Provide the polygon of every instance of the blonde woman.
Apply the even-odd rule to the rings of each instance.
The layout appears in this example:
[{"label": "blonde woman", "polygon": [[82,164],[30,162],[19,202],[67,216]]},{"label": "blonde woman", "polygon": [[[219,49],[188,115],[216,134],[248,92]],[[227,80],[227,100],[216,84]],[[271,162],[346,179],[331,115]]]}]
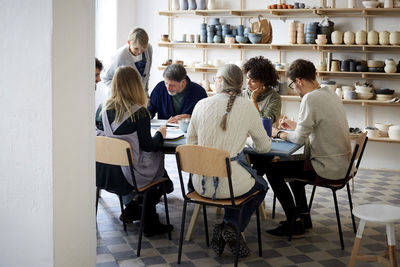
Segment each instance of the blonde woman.
[{"label": "blonde woman", "polygon": [[[152,137],[150,133],[150,115],[146,108],[147,102],[147,98],[137,71],[130,67],[119,67],[116,72],[111,84],[111,96],[106,102],[103,107],[99,107],[98,115],[96,119],[97,135],[100,135],[123,139],[129,142],[133,148],[134,166],[134,172],[138,188],[142,187],[166,175],[164,167],[164,154],[160,152],[166,132],[165,126],[159,128],[156,134]],[[106,188],[109,184],[114,185],[112,190],[123,195],[123,201],[126,206],[120,219],[128,223],[140,219],[141,209],[140,204],[138,200],[133,200],[132,189],[133,184],[131,175],[128,167],[121,167],[97,163],[96,166],[96,183]],[[173,226],[162,224],[156,211],[156,206],[163,192],[160,187],[149,192],[148,201],[148,208],[145,212],[145,220],[144,235],[149,236],[172,231]]]},{"label": "blonde woman", "polygon": [[140,75],[142,83],[145,89],[146,94],[148,97],[148,83],[150,75],[150,70],[152,62],[152,54],[153,52],[152,47],[149,43],[149,38],[145,30],[141,28],[133,28],[129,34],[127,44],[122,47],[118,49],[112,60],[111,64],[102,78],[103,82],[107,85],[110,86],[112,80],[115,72],[118,67],[123,66],[129,66],[137,70]]},{"label": "blonde woman", "polygon": [[[242,96],[243,75],[240,68],[232,64],[228,64],[218,69],[215,86],[218,93],[214,96],[200,100],[194,108],[189,126],[187,143],[218,148],[228,151],[232,159],[232,177],[233,189],[235,197],[244,196],[260,190],[256,200],[248,203],[244,210],[243,217],[239,226],[239,212],[229,209],[225,210],[224,223],[216,225],[213,232],[212,247],[219,256],[222,252],[226,243],[234,251],[236,242],[240,242],[239,256],[244,257],[249,255],[250,251],[244,240],[237,241],[235,235],[235,229],[239,228],[242,232],[247,226],[251,216],[264,198],[267,191],[266,181],[252,170],[246,161],[242,152],[249,134],[252,139],[252,146],[254,150],[261,153],[269,151],[271,141],[264,129],[256,108],[247,98]],[[192,181],[193,186],[195,191],[205,197],[217,199],[226,199],[230,197],[228,184],[226,179],[216,181],[211,177],[206,177],[194,175]]]}]

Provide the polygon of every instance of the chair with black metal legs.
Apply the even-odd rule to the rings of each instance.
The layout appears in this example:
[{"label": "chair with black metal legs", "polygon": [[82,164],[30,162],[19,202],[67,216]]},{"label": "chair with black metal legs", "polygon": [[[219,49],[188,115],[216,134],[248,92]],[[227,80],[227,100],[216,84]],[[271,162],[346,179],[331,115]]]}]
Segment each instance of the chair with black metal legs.
[{"label": "chair with black metal legs", "polygon": [[345,177],[339,180],[326,179],[319,177],[312,181],[308,180],[296,179],[292,179],[292,181],[298,181],[303,182],[306,184],[313,185],[313,188],[308,207],[310,212],[312,205],[316,189],[316,187],[322,187],[330,189],[332,192],[334,202],[341,247],[343,251],[344,247],[344,243],[339,211],[336,192],[346,186],[352,221],[353,229],[354,233],[356,233],[356,227],[353,213],[352,212],[353,207],[350,189],[349,184],[350,180],[354,179],[357,172],[365,149],[368,139],[366,133],[362,133],[355,141],[355,143],[350,163],[347,170]]},{"label": "chair with black metal legs", "polygon": [[[101,163],[118,166],[129,166],[133,181],[133,187],[125,181],[109,181],[104,185],[100,185],[96,182],[97,186],[96,193],[96,210],[97,212],[98,201],[100,189],[104,189],[109,192],[117,194],[120,202],[124,231],[126,231],[126,225],[123,216],[122,195],[124,195],[121,190],[121,183],[126,182],[132,192],[136,195],[143,197],[143,202],[139,229],[139,236],[137,252],[137,256],[140,257],[141,244],[145,221],[145,213],[149,190],[161,184],[164,188],[164,201],[167,224],[170,224],[169,218],[168,205],[165,187],[165,183],[169,178],[162,178],[138,189],[133,169],[133,158],[131,145],[126,141],[121,139],[102,136],[96,136],[96,162]],[[168,234],[169,240],[171,240],[171,234],[169,231]]]},{"label": "chair with black metal legs", "polygon": [[[177,147],[176,152],[176,158],[182,194],[184,200],[183,207],[178,255],[178,264],[181,264],[182,247],[185,223],[187,203],[199,204],[203,206],[203,213],[207,246],[209,246],[209,242],[207,218],[206,206],[209,205],[224,208],[236,209],[240,211],[239,220],[240,225],[244,205],[256,196],[258,191],[248,196],[241,198],[234,198],[231,176],[231,162],[229,152],[215,148],[193,145],[182,145]],[[187,193],[185,191],[186,184],[184,182],[182,172],[188,173],[190,178],[195,174],[226,179],[228,179],[230,199],[226,200],[213,200],[210,198],[203,197],[194,191]],[[262,257],[262,248],[260,226],[260,221],[259,210],[256,208],[257,230],[258,234],[259,256]],[[236,228],[236,242],[234,266],[238,265],[239,251],[240,229]]]}]

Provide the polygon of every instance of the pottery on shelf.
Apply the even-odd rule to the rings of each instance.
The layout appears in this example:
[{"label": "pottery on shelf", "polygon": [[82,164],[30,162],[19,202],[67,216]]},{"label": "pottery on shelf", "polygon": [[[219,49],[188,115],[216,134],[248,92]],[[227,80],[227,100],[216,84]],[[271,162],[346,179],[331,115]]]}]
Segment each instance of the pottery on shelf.
[{"label": "pottery on shelf", "polygon": [[207,8],[208,10],[212,10],[216,8],[215,4],[215,0],[208,0]]},{"label": "pottery on shelf", "polygon": [[197,8],[196,0],[188,0],[188,9],[191,10],[196,10]]},{"label": "pottery on shelf", "polygon": [[390,33],[387,31],[381,31],[383,32],[379,32],[379,44],[382,45],[389,45],[390,43]]},{"label": "pottery on shelf", "polygon": [[398,31],[393,31],[395,32],[391,32],[390,35],[390,44],[393,45],[400,45],[400,32]]},{"label": "pottery on shelf", "polygon": [[367,35],[367,41],[368,45],[377,45],[379,40],[379,36],[378,32],[377,32],[373,30],[371,31],[369,31]]},{"label": "pottery on shelf", "polygon": [[180,0],[180,9],[183,10],[188,10],[188,0]]},{"label": "pottery on shelf", "polygon": [[206,0],[197,0],[197,9],[200,10],[205,10],[207,7]]},{"label": "pottery on shelf", "polygon": [[171,9],[174,10],[179,10],[180,9],[179,0],[173,0],[172,3]]},{"label": "pottery on shelf", "polygon": [[332,32],[331,36],[331,40],[333,44],[342,44],[343,42],[343,33],[339,31],[335,31],[333,32]]},{"label": "pottery on shelf", "polygon": [[359,45],[365,45],[367,41],[367,33],[365,31],[361,30],[361,31],[356,32],[355,37],[355,43]]}]

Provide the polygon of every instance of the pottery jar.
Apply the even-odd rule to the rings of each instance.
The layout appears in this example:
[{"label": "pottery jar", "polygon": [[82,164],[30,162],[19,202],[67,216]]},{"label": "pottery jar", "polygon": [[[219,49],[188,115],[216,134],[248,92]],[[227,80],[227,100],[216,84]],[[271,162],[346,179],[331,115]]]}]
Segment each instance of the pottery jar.
[{"label": "pottery jar", "polygon": [[386,59],[385,61],[385,65],[384,69],[385,73],[395,73],[397,70],[396,64],[394,60],[392,59]]},{"label": "pottery jar", "polygon": [[356,7],[355,0],[348,0],[348,2],[347,7],[350,8],[355,8]]},{"label": "pottery jar", "polygon": [[189,0],[188,3],[188,9],[191,10],[196,10],[197,7],[196,0]]},{"label": "pottery jar", "polygon": [[369,31],[367,35],[367,41],[368,45],[374,45],[378,44],[379,39],[379,35],[377,31],[371,30],[373,31]]},{"label": "pottery jar", "polygon": [[393,8],[393,0],[384,0],[384,8]]},{"label": "pottery jar", "polygon": [[212,10],[216,8],[215,4],[215,0],[208,0],[207,8],[208,10]]},{"label": "pottery jar", "polygon": [[331,35],[331,39],[333,44],[342,44],[343,42],[343,33],[339,31],[333,31]]},{"label": "pottery jar", "polygon": [[390,35],[390,44],[393,45],[400,45],[400,32],[398,31],[393,31],[395,32],[391,32]]},{"label": "pottery jar", "polygon": [[180,9],[183,10],[188,10],[188,0],[180,0]]},{"label": "pottery jar", "polygon": [[206,0],[197,0],[197,8],[198,10],[202,10],[206,9],[207,5],[206,4]]},{"label": "pottery jar", "polygon": [[173,0],[172,3],[172,8],[171,6],[172,10],[179,10],[180,9],[179,0]]},{"label": "pottery jar", "polygon": [[346,31],[344,34],[344,43],[347,45],[353,45],[355,40],[355,36],[353,32],[349,31]]},{"label": "pottery jar", "polygon": [[388,45],[390,42],[390,33],[387,31],[381,31],[383,32],[379,32],[379,44],[382,45]]},{"label": "pottery jar", "polygon": [[365,31],[361,30],[361,31],[356,32],[355,39],[356,44],[361,45],[365,45],[367,40],[367,35]]}]

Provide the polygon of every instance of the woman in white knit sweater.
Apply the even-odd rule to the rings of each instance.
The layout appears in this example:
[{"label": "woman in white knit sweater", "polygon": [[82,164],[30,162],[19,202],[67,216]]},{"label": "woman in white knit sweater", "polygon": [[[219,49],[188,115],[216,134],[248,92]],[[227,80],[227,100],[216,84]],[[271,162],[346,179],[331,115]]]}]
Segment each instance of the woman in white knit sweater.
[{"label": "woman in white knit sweater", "polygon": [[[233,252],[236,243],[234,227],[238,227],[242,232],[247,226],[251,216],[264,198],[268,188],[266,181],[251,169],[241,153],[246,143],[249,134],[252,140],[250,144],[255,151],[262,153],[269,152],[271,141],[263,127],[260,117],[252,102],[242,96],[243,75],[240,68],[232,64],[228,64],[218,69],[215,86],[218,94],[212,97],[204,99],[198,102],[194,109],[188,131],[187,143],[218,148],[229,152],[231,157],[236,159],[232,161],[232,177],[233,189],[235,197],[245,196],[259,190],[258,197],[247,204],[239,226],[239,212],[229,209],[225,209],[224,222],[215,226],[212,242],[212,247],[218,255],[222,254],[226,241]],[[214,182],[213,177],[206,177],[194,175],[192,181],[195,191],[205,197],[217,199],[226,199],[230,197],[227,179],[220,179],[219,182]],[[240,249],[239,256],[243,257],[248,255],[250,251],[244,241],[240,239]]]}]

